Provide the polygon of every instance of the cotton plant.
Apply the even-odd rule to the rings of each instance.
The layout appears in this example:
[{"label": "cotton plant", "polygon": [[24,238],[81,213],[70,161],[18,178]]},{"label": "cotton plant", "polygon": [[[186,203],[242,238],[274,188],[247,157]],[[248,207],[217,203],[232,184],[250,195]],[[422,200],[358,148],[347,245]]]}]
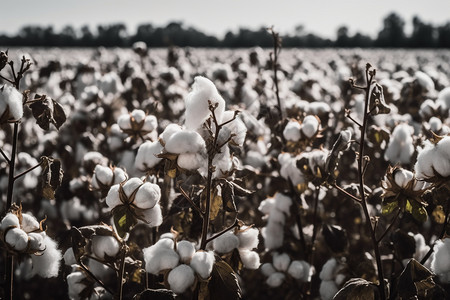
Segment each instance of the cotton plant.
[{"label": "cotton plant", "polygon": [[55,277],[58,276],[59,269],[62,256],[61,252],[58,248],[57,244],[53,239],[48,236],[43,228],[43,221],[39,222],[34,216],[28,213],[22,213],[21,208],[13,206],[10,212],[5,215],[0,224],[0,228],[1,240],[4,245],[13,255],[20,256],[26,256],[30,257],[32,262],[31,275],[38,275],[45,278]]},{"label": "cotton plant", "polygon": [[314,269],[308,262],[301,260],[292,260],[290,256],[286,253],[282,253],[274,252],[273,254],[272,263],[265,263],[261,265],[261,272],[267,277],[266,282],[267,285],[273,288],[279,287],[285,282],[287,282],[287,278],[290,277],[303,283],[310,282],[311,278],[314,273]]},{"label": "cotton plant", "polygon": [[104,199],[108,193],[111,186],[118,184],[128,179],[128,175],[124,169],[117,167],[111,167],[113,166],[108,167],[100,165],[97,165],[94,170],[93,176],[92,176],[90,184],[90,189],[93,191],[99,191]]},{"label": "cotton plant", "polygon": [[156,117],[152,115],[148,115],[142,110],[138,109],[134,109],[133,111],[127,114],[123,114],[118,117],[117,123],[122,131],[127,134],[131,137],[135,138],[140,138],[144,139],[144,137],[151,134],[157,130],[158,124]]},{"label": "cotton plant", "polygon": [[411,163],[411,158],[415,150],[413,142],[413,128],[407,124],[403,123],[396,126],[393,131],[384,155],[385,159],[394,165],[398,163],[404,165]]},{"label": "cotton plant", "polygon": [[320,120],[317,116],[309,115],[304,118],[302,122],[295,120],[289,120],[283,130],[283,135],[287,142],[293,145],[291,146],[297,148],[299,144],[302,140],[307,146],[314,139],[319,136],[321,129],[320,124]]}]

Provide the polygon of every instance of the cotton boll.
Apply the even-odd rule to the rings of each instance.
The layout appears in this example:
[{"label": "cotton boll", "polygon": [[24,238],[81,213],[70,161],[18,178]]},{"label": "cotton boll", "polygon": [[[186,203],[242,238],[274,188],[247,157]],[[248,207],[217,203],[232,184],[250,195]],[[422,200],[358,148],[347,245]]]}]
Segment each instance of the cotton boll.
[{"label": "cotton boll", "polygon": [[278,287],[284,282],[285,278],[285,274],[278,272],[271,274],[266,281],[266,282],[269,286],[274,288]]},{"label": "cotton boll", "polygon": [[174,242],[170,239],[162,239],[152,246],[147,248],[143,249],[144,258],[145,262],[145,268],[147,272],[156,275],[161,271],[167,269],[173,269],[178,265],[180,257],[173,249]]},{"label": "cotton boll", "polygon": [[161,208],[159,204],[156,204],[153,208],[144,210],[143,212],[143,216],[142,216],[147,223],[146,224],[151,227],[161,226],[163,219]]},{"label": "cotton boll", "polygon": [[439,118],[435,117],[431,117],[429,121],[430,129],[434,132],[439,132],[442,128],[443,124],[441,120]]},{"label": "cotton boll", "polygon": [[195,252],[195,248],[193,243],[192,243],[188,241],[184,240],[177,243],[177,251],[180,256],[181,262],[185,263],[189,263],[192,257]]},{"label": "cotton boll", "polygon": [[[23,95],[15,88],[9,85],[4,85],[0,92],[0,103],[5,103],[9,110],[10,117],[14,120],[19,120],[23,115],[23,106],[22,101]],[[6,109],[3,104],[0,108],[0,118]]]},{"label": "cotton boll", "polygon": [[178,156],[177,160],[177,164],[180,168],[193,171],[193,170],[197,170],[201,167],[202,167],[204,160],[200,154],[196,153],[183,153]]},{"label": "cotton boll", "polygon": [[216,252],[221,253],[226,253],[231,252],[231,251],[239,246],[239,238],[235,235],[233,231],[228,231],[220,236],[213,240],[213,247]]},{"label": "cotton boll", "polygon": [[66,278],[66,279],[68,286],[68,294],[70,299],[80,299],[80,294],[87,286],[82,282],[87,279],[83,272],[78,271],[80,272],[73,272],[69,274]]},{"label": "cotton boll", "polygon": [[275,196],[275,205],[277,209],[277,210],[281,211],[287,215],[289,216],[290,214],[290,208],[292,204],[292,199],[284,194],[278,193]]},{"label": "cotton boll", "polygon": [[39,223],[35,217],[31,215],[26,213],[22,213],[22,221],[21,225],[22,229],[26,232],[31,232],[40,229],[40,227]]},{"label": "cotton boll", "polygon": [[171,290],[177,294],[180,294],[186,291],[189,287],[193,285],[195,278],[194,270],[189,266],[185,264],[182,264],[171,270],[168,276],[168,282]]},{"label": "cotton boll", "polygon": [[418,83],[427,91],[432,91],[436,88],[435,87],[433,80],[425,73],[421,71],[417,71],[415,74],[415,77]]},{"label": "cotton boll", "polygon": [[450,238],[445,238],[445,239],[437,241],[434,248],[434,252],[435,254],[431,263],[431,268],[437,275],[445,273],[450,272]]},{"label": "cotton boll", "polygon": [[114,167],[114,180],[113,184],[117,184],[123,182],[123,181],[127,180],[128,177],[126,171],[121,168],[116,167],[115,169]]},{"label": "cotton boll", "polygon": [[430,141],[425,141],[425,146],[424,148],[419,150],[417,158],[417,161],[415,165],[415,172],[418,179],[425,179],[433,176],[434,174],[433,167],[434,145],[432,145]]},{"label": "cotton boll", "polygon": [[94,235],[92,239],[92,250],[95,256],[101,260],[105,260],[105,256],[114,257],[119,253],[120,248],[120,244],[116,238],[112,236],[106,236]]},{"label": "cotton boll", "polygon": [[324,264],[320,273],[319,276],[322,281],[333,280],[334,280],[334,276],[335,270],[337,266],[337,261],[335,258],[331,258]]},{"label": "cotton boll", "polygon": [[197,251],[192,257],[190,264],[190,265],[194,270],[201,278],[206,279],[210,276],[215,260],[214,253],[210,251],[209,252],[201,251]]},{"label": "cotton boll", "polygon": [[139,178],[133,177],[135,178],[129,178],[131,179],[127,180],[123,186],[123,190],[126,196],[129,197],[138,189],[143,185],[143,181]]},{"label": "cotton boll", "polygon": [[62,256],[61,251],[57,249],[57,243],[47,236],[46,235],[44,239],[45,251],[40,255],[31,255],[33,268],[32,272],[33,276],[35,274],[45,278],[56,277],[58,274],[60,263]]},{"label": "cotton boll", "polygon": [[275,253],[273,257],[273,264],[276,270],[281,271],[287,271],[288,268],[290,264],[291,260],[288,254],[287,253],[283,253],[281,254]]},{"label": "cotton boll", "polygon": [[301,137],[300,132],[301,128],[301,124],[297,121],[289,121],[286,125],[283,131],[283,135],[286,140],[295,142],[299,141],[300,137]]},{"label": "cotton boll", "polygon": [[194,130],[200,128],[203,123],[207,120],[211,113],[209,109],[208,100],[213,104],[217,104],[218,105],[214,112],[219,124],[221,123],[223,114],[225,110],[225,102],[218,92],[213,82],[206,78],[201,76],[194,77],[194,83],[192,86],[192,90],[186,98],[185,103],[186,108],[185,115],[185,125],[187,129]]},{"label": "cotton boll", "polygon": [[26,232],[21,229],[17,228],[13,228],[9,230],[8,230],[5,236],[5,241],[9,246],[18,251],[22,251],[26,249],[28,245],[28,236]]},{"label": "cotton boll", "polygon": [[319,128],[319,121],[316,116],[309,115],[305,117],[301,126],[301,130],[304,135],[309,138],[312,138],[317,132]]},{"label": "cotton boll", "polygon": [[293,277],[296,279],[301,279],[305,278],[306,275],[306,278],[309,270],[306,270],[304,265],[302,262],[298,261],[292,261],[292,262],[289,267],[287,272]]},{"label": "cotton boll", "polygon": [[394,177],[396,184],[403,188],[405,188],[408,183],[412,180],[414,175],[413,174],[411,171],[406,170],[402,168],[398,168],[395,172]]},{"label": "cotton boll", "polygon": [[106,203],[110,209],[112,209],[117,206],[124,204],[120,201],[119,192],[120,185],[116,184],[111,187],[106,197]]},{"label": "cotton boll", "polygon": [[133,117],[135,122],[139,124],[140,123],[145,120],[146,115],[144,111],[139,109],[134,109],[131,113],[131,117]]},{"label": "cotton boll", "polygon": [[33,251],[40,251],[45,250],[45,246],[43,244],[44,237],[43,233],[30,233],[28,234],[29,238],[29,249]]},{"label": "cotton boll", "polygon": [[330,280],[331,281],[323,281],[323,279],[320,285],[319,292],[322,300],[332,300],[336,294],[339,290],[335,282]]},{"label": "cotton boll", "polygon": [[282,246],[283,245],[284,237],[284,231],[283,227],[280,223],[274,222],[269,222],[266,227],[262,228],[261,233],[264,239],[264,244],[266,249],[271,250],[276,249]]},{"label": "cotton boll", "polygon": [[131,123],[129,114],[123,114],[125,115],[120,115],[117,121],[117,123],[122,130],[127,130],[131,129]]},{"label": "cotton boll", "polygon": [[254,270],[259,268],[260,264],[260,258],[257,252],[248,250],[246,249],[239,249],[239,252],[240,258],[245,268]]},{"label": "cotton boll", "polygon": [[94,170],[94,175],[92,181],[92,187],[96,189],[100,188],[99,184],[97,183],[99,182],[104,185],[110,185],[112,180],[113,175],[113,171],[108,167],[100,165],[97,165]]},{"label": "cotton boll", "polygon": [[156,155],[161,153],[163,146],[157,141],[153,142],[147,141],[140,145],[137,153],[135,162],[135,166],[137,170],[145,171],[152,168],[159,163],[162,159],[157,157]]},{"label": "cotton boll", "polygon": [[145,120],[142,129],[144,131],[150,132],[156,129],[158,125],[158,123],[156,117],[152,115],[150,115],[145,118]]},{"label": "cotton boll", "polygon": [[161,191],[160,187],[156,184],[150,183],[151,182],[146,182],[140,186],[136,194],[135,193],[135,198],[133,204],[142,209],[149,209],[155,206],[158,201],[160,200],[161,196]]},{"label": "cotton boll", "polygon": [[65,251],[65,252],[63,256],[64,261],[66,266],[70,266],[74,264],[78,264],[77,263],[74,253],[72,246]]},{"label": "cotton boll", "polygon": [[263,200],[260,204],[258,208],[259,211],[266,215],[270,214],[270,213],[275,206],[275,198],[270,198]]},{"label": "cotton boll", "polygon": [[165,148],[167,152],[176,154],[187,153],[187,152],[192,153],[198,152],[205,149],[205,142],[198,132],[192,131],[180,131],[174,133],[166,143]]},{"label": "cotton boll", "polygon": [[10,213],[8,213],[2,220],[0,224],[0,230],[5,231],[8,227],[13,226],[18,227],[20,226],[18,217],[14,214]]},{"label": "cotton boll", "polygon": [[239,240],[239,248],[242,249],[246,249],[251,250],[258,247],[259,240],[258,238],[259,232],[257,228],[249,228],[248,226],[244,226],[242,227],[241,227],[239,232],[237,236]]},{"label": "cotton boll", "polygon": [[272,264],[270,263],[265,263],[261,265],[261,270],[262,274],[268,277],[272,274],[276,272],[276,271]]},{"label": "cotton boll", "polygon": [[161,139],[166,143],[174,133],[182,131],[182,127],[177,124],[169,124],[164,130],[162,134],[161,135]]},{"label": "cotton boll", "polygon": [[[245,140],[247,129],[247,128],[243,122],[238,116],[234,120],[227,124],[223,127],[220,133],[226,129],[228,129],[230,133],[234,135],[231,139],[232,142],[240,147],[242,147]],[[230,120],[234,117],[235,112],[233,111],[225,111],[223,119],[223,123]]]}]

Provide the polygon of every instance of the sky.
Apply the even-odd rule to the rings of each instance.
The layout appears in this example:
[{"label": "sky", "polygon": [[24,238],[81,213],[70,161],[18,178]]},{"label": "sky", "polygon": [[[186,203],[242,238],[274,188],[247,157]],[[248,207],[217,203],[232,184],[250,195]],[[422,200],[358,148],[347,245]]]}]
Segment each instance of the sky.
[{"label": "sky", "polygon": [[350,35],[359,32],[375,37],[382,27],[382,19],[391,12],[397,12],[407,23],[407,32],[411,30],[411,20],[414,15],[419,16],[423,21],[431,23],[435,26],[443,24],[450,20],[450,0],[310,0],[144,0],[18,0],[14,1],[2,1],[0,16],[0,33],[16,34],[23,25],[53,26],[57,32],[67,25],[71,25],[78,29],[83,25],[89,25],[92,31],[100,24],[125,23],[129,34],[134,34],[139,24],[148,23],[158,26],[164,26],[172,21],[182,21],[184,25],[193,27],[206,33],[222,37],[229,30],[235,32],[242,27],[252,29],[271,26],[277,31],[283,34],[293,33],[297,25],[303,25],[306,32],[316,34],[328,38],[335,38],[337,27],[344,25],[348,26]]}]

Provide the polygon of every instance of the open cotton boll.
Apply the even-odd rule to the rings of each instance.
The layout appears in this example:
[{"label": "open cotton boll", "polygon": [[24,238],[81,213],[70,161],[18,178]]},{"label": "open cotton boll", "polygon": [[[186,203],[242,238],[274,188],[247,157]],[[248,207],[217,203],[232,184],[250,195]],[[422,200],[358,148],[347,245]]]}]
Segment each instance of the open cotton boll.
[{"label": "open cotton boll", "polygon": [[143,181],[139,178],[136,177],[128,179],[123,186],[123,190],[126,196],[129,197],[139,188],[143,185]]},{"label": "open cotton boll", "polygon": [[[434,248],[434,256],[431,263],[431,270],[435,273],[441,278],[441,274],[450,273],[450,238],[445,238],[445,239],[437,241]],[[450,282],[450,280],[445,282],[447,283]]]},{"label": "open cotton boll", "polygon": [[293,120],[294,121],[289,121],[286,125],[283,131],[283,135],[286,140],[295,142],[299,141],[299,140],[301,136],[300,132],[301,128],[301,124],[297,121]]},{"label": "open cotton boll", "polygon": [[435,86],[433,80],[425,73],[421,71],[416,71],[415,76],[415,77],[417,81],[425,90],[429,91],[433,91],[435,88]]},{"label": "open cotton boll", "polygon": [[267,278],[266,282],[269,286],[274,288],[278,287],[284,282],[285,278],[285,274],[278,272],[272,274]]},{"label": "open cotton boll", "polygon": [[275,198],[268,198],[264,200],[259,204],[258,210],[262,212],[262,213],[266,215],[270,214],[270,213],[274,208],[276,204],[275,203]]},{"label": "open cotton boll", "polygon": [[337,260],[334,258],[330,258],[323,266],[321,271],[319,275],[320,279],[324,281],[330,280],[334,280],[334,276],[335,270],[337,266]]},{"label": "open cotton boll", "polygon": [[332,300],[336,294],[339,290],[339,289],[334,281],[330,280],[326,280],[325,282],[323,279],[320,285],[319,292],[322,300]]},{"label": "open cotton boll", "polygon": [[197,251],[192,257],[190,264],[190,265],[194,270],[201,278],[205,279],[209,277],[212,271],[215,260],[214,253],[210,251],[206,252],[207,251]]},{"label": "open cotton boll", "polygon": [[84,282],[86,279],[86,277],[83,272],[79,271],[75,272],[73,272],[69,274],[66,278],[66,279],[68,286],[68,295],[70,299],[80,299],[80,295],[83,290],[87,287]]},{"label": "open cotton boll", "polygon": [[259,230],[256,228],[250,228],[247,226],[242,226],[239,231],[237,235],[237,236],[239,240],[239,248],[242,249],[246,249],[251,250],[258,247],[259,239],[258,240]]},{"label": "open cotton boll", "polygon": [[106,203],[110,209],[112,209],[117,206],[124,204],[120,201],[119,192],[120,185],[116,184],[111,187],[106,197]]},{"label": "open cotton boll", "polygon": [[319,121],[316,116],[309,115],[305,117],[301,126],[301,130],[304,135],[309,138],[313,137],[317,132],[319,128]]},{"label": "open cotton boll", "polygon": [[221,253],[226,253],[231,252],[231,251],[239,246],[239,238],[235,235],[233,231],[228,231],[220,236],[213,240],[213,247],[216,252]]},{"label": "open cotton boll", "polygon": [[146,115],[144,111],[139,109],[134,109],[131,113],[131,117],[133,117],[135,122],[137,123],[141,123],[145,119]]},{"label": "open cotton boll", "polygon": [[150,132],[156,129],[158,125],[158,123],[156,117],[152,115],[149,115],[145,117],[145,120],[142,129],[143,131],[147,131]]},{"label": "open cotton boll", "polygon": [[2,220],[0,224],[0,230],[5,231],[8,227],[13,226],[19,227],[20,226],[18,217],[14,214],[10,213],[8,213]]},{"label": "open cotton boll", "polygon": [[277,271],[287,271],[288,268],[290,264],[291,260],[288,254],[286,253],[278,254],[280,253],[274,253],[273,260],[273,265]]},{"label": "open cotton boll", "polygon": [[140,145],[137,153],[135,162],[135,166],[137,170],[145,171],[152,168],[159,163],[162,159],[157,157],[156,155],[161,153],[163,147],[159,141],[151,142],[153,141],[147,141]]},{"label": "open cotton boll", "polygon": [[155,184],[148,182],[144,182],[139,188],[135,196],[135,198],[133,204],[142,209],[149,209],[155,206],[158,201],[160,200],[161,196],[161,191],[160,187],[156,184]]},{"label": "open cotton boll", "polygon": [[206,78],[201,76],[194,77],[194,83],[192,86],[192,90],[187,96],[185,102],[186,111],[185,112],[185,125],[187,129],[195,130],[201,127],[204,122],[208,119],[211,114],[209,108],[208,99],[212,104],[216,104],[218,105],[214,112],[217,120],[219,124],[222,123],[222,117],[225,110],[225,101],[219,93],[213,82]]},{"label": "open cotton boll", "polygon": [[402,168],[398,168],[395,172],[394,177],[396,184],[403,188],[405,188],[408,183],[412,180],[414,176],[412,172],[408,170]]},{"label": "open cotton boll", "polygon": [[270,263],[265,263],[261,265],[261,270],[262,274],[268,277],[272,274],[276,272],[276,271],[272,264]]},{"label": "open cotton boll", "polygon": [[[171,269],[175,268],[178,264],[180,259],[179,255],[175,252],[173,248],[174,242],[170,239],[162,239],[152,246],[147,248],[143,249],[144,258],[145,262],[145,268],[147,272],[156,275],[162,270]],[[167,246],[172,245],[172,248]]]},{"label": "open cotton boll", "polygon": [[174,123],[170,124],[165,128],[163,132],[160,136],[162,140],[166,143],[174,133],[182,131],[182,127],[177,124],[172,124]]},{"label": "open cotton boll", "polygon": [[120,248],[120,244],[116,238],[112,236],[106,236],[94,235],[92,239],[92,250],[95,256],[101,260],[105,260],[105,256],[114,257],[119,253]]},{"label": "open cotton boll", "polygon": [[39,229],[40,227],[39,223],[35,217],[27,213],[22,213],[22,221],[21,225],[22,229],[26,232],[31,232]]},{"label": "open cotton boll", "polygon": [[404,123],[396,126],[392,133],[392,137],[389,142],[384,155],[385,159],[393,164],[401,163],[402,164],[406,164],[410,163],[411,157],[414,152],[414,148],[412,136],[412,127]]},{"label": "open cotton boll", "polygon": [[177,161],[177,165],[181,168],[187,170],[192,170],[190,171],[196,170],[203,166],[204,161],[205,161],[203,157],[198,153],[183,153],[178,156]]},{"label": "open cotton boll", "polygon": [[[221,143],[225,142],[232,135],[231,141],[232,141],[239,146],[242,146],[245,140],[247,128],[240,118],[236,117],[234,120],[228,123],[220,130],[219,135],[218,141]],[[222,119],[222,123],[228,122],[233,119],[235,115],[235,111],[225,111]]]},{"label": "open cotton boll", "polygon": [[281,211],[287,215],[288,217],[290,214],[290,208],[292,204],[292,199],[289,197],[281,193],[277,193],[275,196],[275,206],[277,209],[277,210]]},{"label": "open cotton boll", "polygon": [[114,180],[113,184],[117,184],[122,182],[126,180],[127,180],[128,176],[124,169],[117,167],[115,167],[114,170]]},{"label": "open cotton boll", "polygon": [[99,182],[104,185],[110,185],[112,180],[113,174],[114,174],[111,168],[105,166],[99,165],[97,165],[94,170],[94,174],[92,182],[92,186],[95,188],[99,188],[98,182]]},{"label": "open cotton boll", "polygon": [[195,278],[194,270],[189,266],[185,264],[181,264],[172,270],[170,272],[167,279],[171,290],[177,294],[181,294],[185,292],[189,287],[193,285]]},{"label": "open cotton boll", "polygon": [[176,154],[187,153],[193,153],[198,152],[205,149],[205,143],[204,139],[200,135],[200,134],[194,131],[180,131],[174,133],[166,143],[165,148],[167,152]]},{"label": "open cotton boll", "polygon": [[310,267],[308,263],[304,261],[292,261],[289,267],[287,272],[294,278],[297,279],[304,281],[308,281],[310,271]]},{"label": "open cotton boll", "polygon": [[269,222],[266,227],[262,228],[261,233],[264,239],[264,242],[265,248],[271,250],[276,249],[282,246],[283,245],[284,237],[284,230],[283,225],[277,222]]},{"label": "open cotton boll", "polygon": [[16,88],[9,85],[4,85],[2,89],[0,89],[0,103],[4,103],[7,105],[0,105],[0,118],[8,107],[9,110],[10,119],[19,120],[23,115],[23,104],[22,102],[23,96]]},{"label": "open cotton boll", "polygon": [[161,208],[159,204],[156,204],[153,208],[144,210],[143,212],[143,216],[142,216],[146,222],[146,226],[147,225],[151,227],[155,227],[161,225],[163,220],[162,212]]},{"label": "open cotton boll", "polygon": [[60,263],[62,256],[61,251],[57,249],[57,245],[55,241],[53,241],[49,236],[45,236],[43,242],[45,246],[45,250],[42,254],[38,255],[31,255],[33,268],[32,269],[32,275],[36,274],[40,276],[45,278],[56,277],[58,274]]},{"label": "open cotton boll", "polygon": [[70,266],[74,264],[77,264],[76,258],[75,257],[74,252],[72,247],[71,247],[67,249],[64,254],[63,257],[65,264],[65,265]]},{"label": "open cotton boll", "polygon": [[44,238],[44,233],[39,233],[35,232],[37,233],[30,233],[28,234],[29,240],[29,249],[33,251],[40,251],[45,250],[45,245],[43,244]]},{"label": "open cotton boll", "polygon": [[131,129],[131,123],[129,114],[122,114],[124,115],[120,115],[117,121],[117,123],[122,130],[127,130]]},{"label": "open cotton boll", "polygon": [[441,120],[439,118],[435,117],[431,117],[429,121],[430,129],[434,132],[439,132],[442,128],[443,124]]},{"label": "open cotton boll", "polygon": [[9,246],[18,251],[22,251],[26,249],[28,245],[28,236],[26,232],[21,229],[17,228],[13,228],[8,231],[7,232],[5,236],[5,241]]},{"label": "open cotton boll", "polygon": [[239,252],[240,258],[245,268],[254,270],[259,268],[260,264],[260,258],[257,252],[246,249],[239,249]]},{"label": "open cotton boll", "polygon": [[180,256],[181,262],[185,263],[189,263],[192,257],[195,252],[195,248],[193,243],[192,243],[188,241],[184,240],[177,243],[177,251]]},{"label": "open cotton boll", "polygon": [[450,136],[445,136],[435,145],[428,141],[425,141],[425,147],[419,150],[415,167],[416,177],[419,179],[426,179],[434,176],[434,170],[440,175],[444,177],[450,176]]}]

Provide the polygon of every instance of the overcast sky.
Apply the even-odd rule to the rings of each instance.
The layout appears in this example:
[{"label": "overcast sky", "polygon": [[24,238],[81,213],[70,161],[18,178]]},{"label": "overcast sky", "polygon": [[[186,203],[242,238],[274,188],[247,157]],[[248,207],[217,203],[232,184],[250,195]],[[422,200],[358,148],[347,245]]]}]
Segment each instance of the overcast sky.
[{"label": "overcast sky", "polygon": [[437,25],[443,24],[450,20],[450,0],[327,0],[213,0],[68,0],[10,0],[2,1],[0,16],[0,33],[14,34],[24,25],[39,25],[44,26],[53,25],[56,31],[69,24],[78,29],[83,25],[89,25],[92,31],[99,24],[122,22],[127,25],[128,33],[134,34],[138,24],[151,23],[158,26],[165,25],[171,21],[182,21],[186,25],[192,26],[207,33],[221,37],[229,30],[235,31],[242,27],[257,29],[262,26],[272,26],[283,34],[293,32],[296,25],[303,25],[306,31],[330,38],[335,38],[337,26],[348,25],[351,34],[359,31],[374,37],[382,27],[382,19],[389,13],[394,11],[401,15],[409,26],[414,15],[418,15],[422,20]]}]

